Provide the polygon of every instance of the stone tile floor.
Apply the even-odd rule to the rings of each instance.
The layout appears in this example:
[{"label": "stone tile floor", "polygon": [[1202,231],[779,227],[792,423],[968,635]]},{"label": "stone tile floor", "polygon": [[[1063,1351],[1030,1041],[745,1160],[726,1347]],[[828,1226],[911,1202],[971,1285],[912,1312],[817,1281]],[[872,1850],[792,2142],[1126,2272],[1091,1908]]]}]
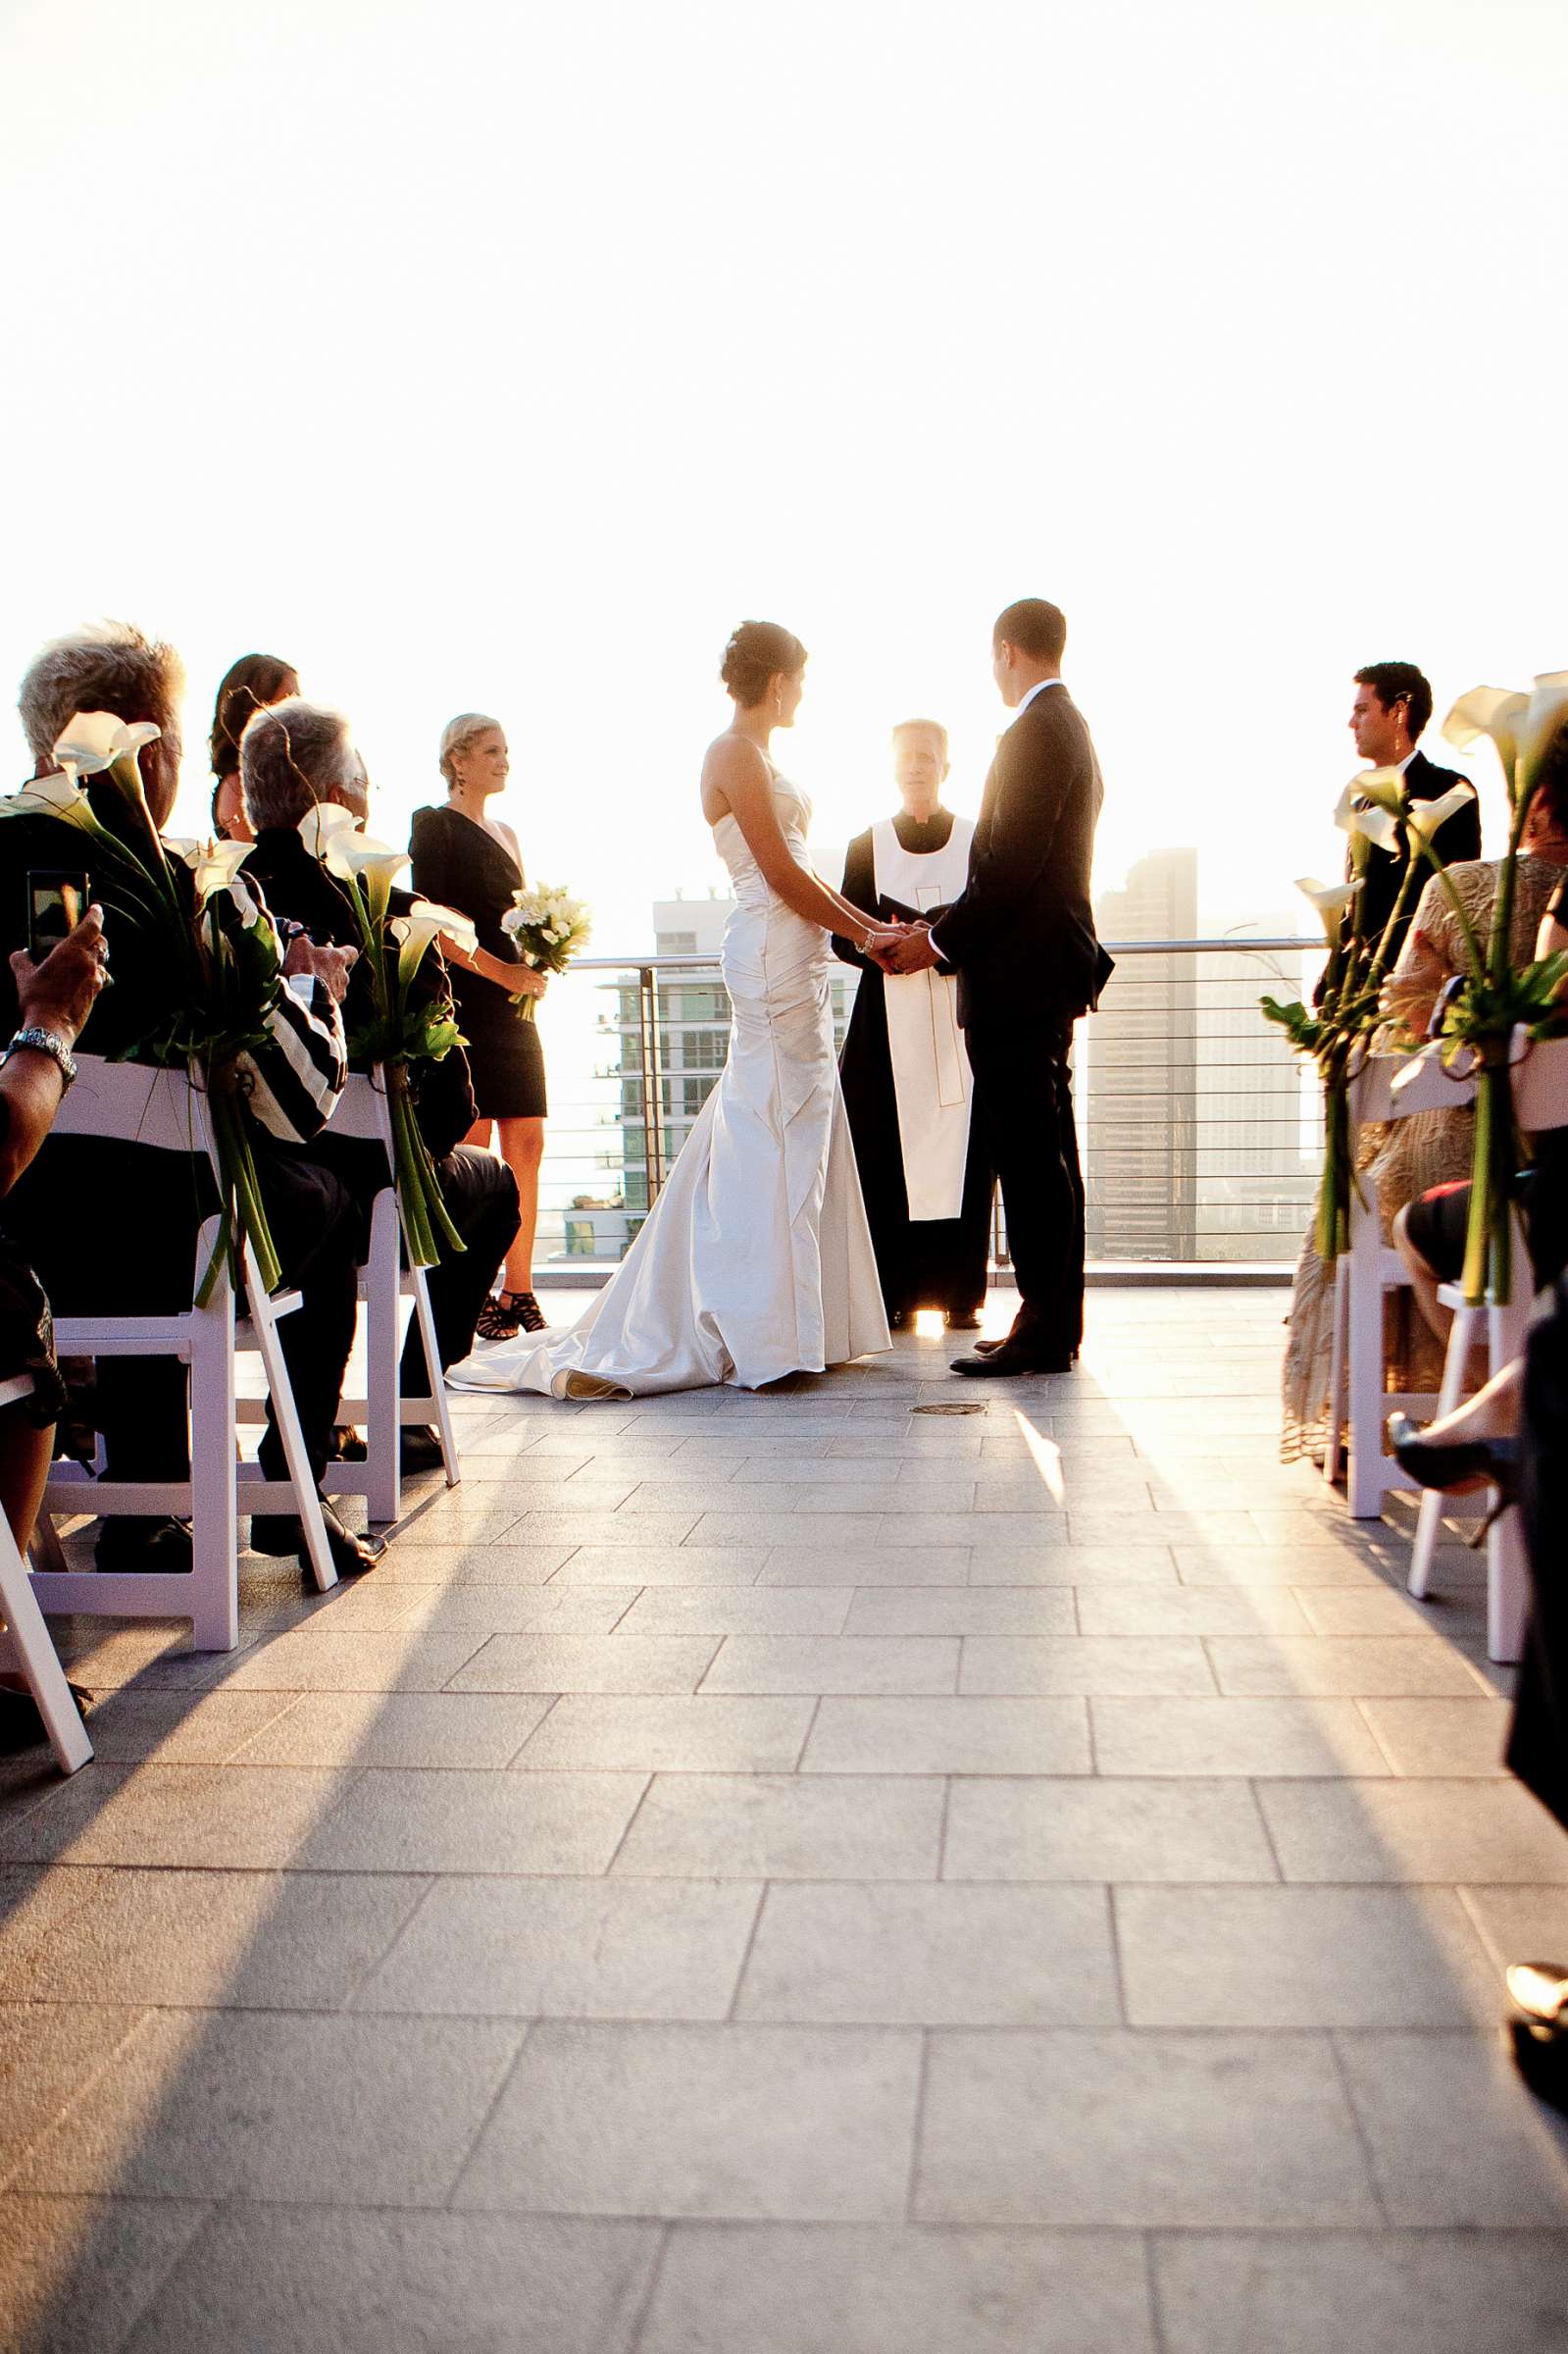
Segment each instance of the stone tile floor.
[{"label": "stone tile floor", "polygon": [[352,1589],[310,1600],[277,1563],[245,1562],[242,1648],[196,1659],[177,1629],[71,1622],[67,1649],[98,1691],[96,1764],[62,1785],[31,1756],[0,1771],[0,2345],[39,2351],[507,2349],[555,2354],[1490,2354],[1568,2348],[1568,2140],[1515,2084],[1499,2035],[1503,1959],[1568,1953],[1568,1841],[1499,1767],[1506,1680],[1485,1663],[1479,1561],[1448,1547],[1430,1608],[1402,1599],[1408,1518],[1357,1528],[1310,1472],[1275,1460],[1281,1293],[1123,1290],[1090,1295],[1091,1342],[1073,1376],[975,1391],[946,1378],[940,1339],[762,1398],[709,1392],[605,1407],[464,1398],[462,1488],[424,1483],[387,1562]]}]

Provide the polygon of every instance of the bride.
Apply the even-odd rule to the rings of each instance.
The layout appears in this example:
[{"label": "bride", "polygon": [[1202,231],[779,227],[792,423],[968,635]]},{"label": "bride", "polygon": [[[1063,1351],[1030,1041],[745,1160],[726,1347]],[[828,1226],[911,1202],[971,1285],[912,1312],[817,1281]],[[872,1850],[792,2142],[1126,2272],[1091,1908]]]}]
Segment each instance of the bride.
[{"label": "bride", "polygon": [[730,638],[721,671],[735,716],[705,755],[700,799],[736,901],[724,935],[721,963],[733,1014],[728,1061],[628,1256],[577,1324],[486,1347],[448,1370],[447,1381],[465,1389],[539,1391],[568,1399],[619,1397],[726,1383],[755,1389],[796,1370],[814,1371],[891,1345],[837,1076],[829,995],[833,932],[872,951],[897,939],[816,878],[806,855],[810,803],[777,769],[768,749],[775,729],[791,725],[803,691],[805,648],[782,626],[747,620]]}]

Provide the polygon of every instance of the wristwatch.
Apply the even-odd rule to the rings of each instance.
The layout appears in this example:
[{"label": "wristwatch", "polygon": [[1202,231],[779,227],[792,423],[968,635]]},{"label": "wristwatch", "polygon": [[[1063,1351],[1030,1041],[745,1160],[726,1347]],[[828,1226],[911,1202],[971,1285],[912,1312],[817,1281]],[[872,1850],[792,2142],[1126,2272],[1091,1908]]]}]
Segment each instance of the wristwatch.
[{"label": "wristwatch", "polygon": [[1,1063],[19,1049],[29,1049],[47,1054],[56,1064],[61,1074],[63,1090],[68,1090],[77,1077],[77,1066],[66,1043],[58,1034],[41,1027],[25,1027],[17,1031],[9,1041],[0,1059]]}]

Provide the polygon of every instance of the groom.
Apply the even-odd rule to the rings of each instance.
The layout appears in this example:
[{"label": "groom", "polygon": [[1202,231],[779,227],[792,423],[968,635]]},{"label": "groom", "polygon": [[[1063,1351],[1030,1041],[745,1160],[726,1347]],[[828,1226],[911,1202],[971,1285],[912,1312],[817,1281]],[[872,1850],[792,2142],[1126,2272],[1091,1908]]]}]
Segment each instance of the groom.
[{"label": "groom", "polygon": [[1008,606],[993,625],[992,673],[1004,702],[1017,715],[997,745],[973,838],[966,889],[933,928],[918,928],[880,959],[888,971],[911,972],[943,960],[958,970],[958,1009],[974,1076],[974,1103],[1000,1179],[1020,1306],[1007,1338],[952,1360],[954,1372],[985,1377],[1068,1370],[1083,1335],[1084,1196],[1071,1093],[1070,1055],[1074,1021],[1094,1005],[1112,967],[1095,935],[1089,894],[1093,837],[1104,791],[1088,731],[1060,677],[1067,624],[1056,605],[1031,597]]}]

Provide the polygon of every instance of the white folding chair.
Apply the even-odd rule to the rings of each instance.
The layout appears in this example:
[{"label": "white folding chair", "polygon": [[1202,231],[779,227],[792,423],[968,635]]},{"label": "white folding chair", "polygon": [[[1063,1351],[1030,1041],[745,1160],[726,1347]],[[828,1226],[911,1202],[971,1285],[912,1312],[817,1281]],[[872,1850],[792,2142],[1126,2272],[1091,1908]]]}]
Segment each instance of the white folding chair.
[{"label": "white folding chair", "polygon": [[[1459,1284],[1442,1284],[1438,1298],[1453,1313],[1437,1409],[1440,1418],[1453,1411],[1464,1395],[1471,1353],[1485,1332],[1490,1379],[1522,1354],[1534,1286],[1524,1234],[1517,1214],[1513,1218],[1510,1292],[1505,1301],[1469,1305]],[[1496,1510],[1497,1494],[1488,1491],[1494,1511],[1488,1534],[1488,1649],[1493,1662],[1512,1663],[1521,1659],[1528,1607],[1528,1574],[1517,1510]],[[1568,1125],[1568,1039],[1534,1044],[1510,1069],[1517,1127],[1528,1134]],[[1425,1599],[1430,1587],[1435,1550],[1454,1502],[1438,1490],[1423,1492],[1407,1587],[1413,1598]]]},{"label": "white folding chair", "polygon": [[[217,1218],[207,1220],[198,1238],[190,1308],[170,1314],[55,1317],[56,1345],[62,1355],[130,1357],[172,1356],[190,1367],[190,1478],[174,1481],[107,1480],[78,1464],[56,1464],[48,1482],[34,1545],[33,1592],[44,1612],[137,1617],[190,1617],[194,1650],[230,1651],[238,1640],[238,1511],[298,1513],[317,1587],[324,1592],[338,1582],[278,1341],[278,1320],[300,1305],[297,1291],[267,1298],[247,1244],[243,1261],[249,1315],[236,1320],[232,1288],[222,1275],[204,1308],[194,1303],[219,1231]],[[214,1155],[204,1097],[184,1073],[78,1056],[79,1082],[62,1103],[52,1132],[131,1142],[170,1153]],[[192,1517],[191,1572],[81,1572],[66,1568],[51,1514],[166,1516],[177,1512]],[[287,1467],[287,1477],[270,1481],[255,1464],[238,1464],[235,1356],[253,1350],[261,1358]]]},{"label": "white folding chair", "polygon": [[[438,1356],[426,1273],[406,1252],[402,1203],[396,1187],[391,1121],[381,1069],[371,1075],[351,1075],[332,1118],[332,1135],[379,1143],[385,1154],[386,1180],[374,1202],[368,1254],[358,1281],[365,1312],[366,1394],[344,1395],[337,1409],[341,1422],[365,1424],[367,1453],[365,1461],[329,1464],[324,1484],[331,1493],[363,1495],[371,1522],[393,1522],[401,1516],[400,1435],[404,1424],[435,1425],[439,1435],[447,1487],[459,1485],[461,1470]],[[432,1392],[401,1396],[398,1378],[403,1335],[400,1303],[411,1299],[429,1366],[437,1370]],[[241,1419],[259,1418],[260,1407],[242,1400]]]},{"label": "white folding chair", "polygon": [[[1337,1474],[1340,1452],[1337,1435],[1345,1418],[1349,1426],[1348,1500],[1352,1518],[1378,1518],[1387,1492],[1416,1486],[1384,1450],[1385,1421],[1390,1411],[1431,1408],[1431,1393],[1391,1393],[1384,1388],[1384,1300],[1388,1292],[1408,1286],[1408,1273],[1398,1253],[1384,1243],[1374,1184],[1365,1176],[1351,1198],[1350,1250],[1340,1261],[1336,1273],[1335,1343],[1331,1364],[1330,1471]],[[1430,1057],[1372,1056],[1351,1084],[1351,1138],[1363,1125],[1398,1119],[1422,1110],[1454,1108],[1474,1095],[1469,1083],[1452,1081]]]},{"label": "white folding chair", "polygon": [[[11,1649],[41,1716],[62,1772],[70,1775],[91,1759],[94,1751],[28,1580],[27,1572],[5,1517],[0,1514],[0,1614]],[[7,1407],[31,1394],[31,1377],[25,1374],[0,1383],[0,1407]]]}]

